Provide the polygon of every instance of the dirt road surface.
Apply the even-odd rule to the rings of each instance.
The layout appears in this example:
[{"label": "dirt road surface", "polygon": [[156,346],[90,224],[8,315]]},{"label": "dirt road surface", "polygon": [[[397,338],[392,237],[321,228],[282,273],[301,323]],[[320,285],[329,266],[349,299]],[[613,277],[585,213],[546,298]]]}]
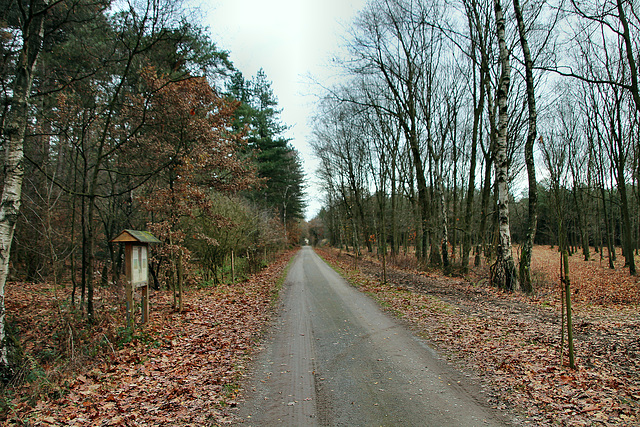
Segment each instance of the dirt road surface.
[{"label": "dirt road surface", "polygon": [[341,277],[317,256],[310,247],[305,247],[296,255],[283,288],[281,312],[255,363],[246,387],[247,400],[239,406],[239,418],[244,425],[255,426],[283,425],[292,426],[506,426],[506,419],[481,404],[485,399],[479,387],[471,383],[467,377],[446,366],[428,345],[416,337],[400,322],[387,315],[369,298],[348,285]]}]

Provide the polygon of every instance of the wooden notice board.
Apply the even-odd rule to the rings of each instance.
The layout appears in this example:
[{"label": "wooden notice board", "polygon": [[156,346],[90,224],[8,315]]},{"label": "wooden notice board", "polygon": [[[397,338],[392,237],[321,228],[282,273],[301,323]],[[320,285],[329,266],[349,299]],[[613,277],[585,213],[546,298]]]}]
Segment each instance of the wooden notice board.
[{"label": "wooden notice board", "polygon": [[148,245],[151,243],[161,243],[156,237],[145,231],[134,230],[126,229],[110,242],[125,244],[125,272],[126,280],[127,326],[134,326],[134,294],[138,288],[141,292],[142,314],[142,323],[146,323],[149,319],[148,276]]}]

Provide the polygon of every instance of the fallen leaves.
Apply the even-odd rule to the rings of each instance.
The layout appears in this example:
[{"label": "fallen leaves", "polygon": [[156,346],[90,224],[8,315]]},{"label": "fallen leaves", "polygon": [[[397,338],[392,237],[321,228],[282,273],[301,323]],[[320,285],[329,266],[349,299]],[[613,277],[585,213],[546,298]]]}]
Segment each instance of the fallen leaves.
[{"label": "fallen leaves", "polygon": [[[188,291],[185,300],[187,308],[182,314],[171,309],[171,298],[168,292],[157,292],[152,295],[151,321],[137,332],[137,337],[119,348],[112,342],[112,354],[103,354],[88,362],[74,378],[66,378],[67,386],[60,385],[61,392],[54,396],[45,396],[32,408],[21,400],[21,389],[17,389],[12,412],[7,415],[3,425],[109,425],[118,426],[213,425],[227,423],[230,417],[226,409],[236,405],[239,384],[252,348],[270,316],[277,280],[282,274],[292,253],[288,253],[266,269],[242,283]],[[36,285],[23,285],[20,292],[8,291],[8,295],[17,295],[31,300],[30,304],[38,308],[38,316],[21,316],[17,309],[23,302],[11,299],[9,311],[16,313],[18,323],[28,328],[30,322],[55,323],[57,313],[47,297],[38,299],[43,290]],[[25,346],[32,351],[41,348],[48,337],[27,334]],[[119,322],[123,319],[116,316],[111,320]]]},{"label": "fallen leaves", "polygon": [[389,285],[380,284],[381,268],[376,259],[366,258],[358,261],[359,271],[353,271],[353,259],[336,250],[323,249],[319,251],[325,260],[339,266],[351,282],[380,301],[382,306],[409,321],[423,337],[432,343],[462,370],[471,370],[494,392],[487,402],[499,410],[512,410],[519,423],[533,425],[576,425],[633,426],[640,424],[640,342],[638,335],[640,295],[637,282],[620,267],[610,271],[594,261],[584,262],[577,254],[571,258],[572,283],[577,294],[574,299],[574,333],[579,368],[573,371],[561,365],[559,298],[554,277],[559,258],[556,252],[547,248],[535,247],[533,267],[537,274],[537,296],[531,297],[506,293],[487,286],[478,273],[473,276],[475,284],[466,280],[410,270],[387,268]]},{"label": "fallen leaves", "polygon": [[[413,324],[415,329],[462,369],[473,371],[492,391],[487,402],[499,410],[512,411],[523,425],[567,425],[632,426],[640,424],[640,349],[637,283],[619,266],[610,271],[596,261],[585,262],[579,256],[572,256],[572,282],[577,292],[574,299],[576,350],[579,368],[574,372],[560,364],[560,318],[554,266],[559,260],[555,251],[539,247],[534,250],[534,270],[538,272],[536,297],[504,293],[485,285],[478,275],[473,282],[414,270],[387,269],[391,285],[379,284],[380,266],[374,259],[358,260],[359,272],[352,271],[353,259],[325,249],[322,257],[342,266],[346,275],[364,291],[374,295],[384,306]],[[238,385],[256,339],[269,317],[277,281],[285,267],[290,254],[261,273],[238,285],[189,291],[186,296],[187,312],[180,314],[172,311],[170,297],[166,292],[152,294],[152,320],[130,341],[119,347],[111,330],[122,321],[122,311],[109,309],[124,298],[99,287],[101,321],[90,330],[94,336],[104,340],[101,353],[72,370],[60,372],[55,360],[39,359],[50,383],[43,385],[38,402],[23,400],[28,390],[16,389],[11,411],[2,425],[112,425],[116,426],[213,425],[231,422],[227,410],[240,399]],[[7,305],[21,334],[25,354],[48,354],[56,346],[77,355],[83,332],[75,324],[61,322],[60,312],[69,309],[63,304],[69,297],[62,291],[35,284],[10,284]],[[71,328],[73,334],[62,334]]]},{"label": "fallen leaves", "polygon": [[[584,261],[584,258],[579,252],[569,257],[569,268],[574,288],[573,301],[583,304],[605,306],[610,308],[623,307],[640,303],[640,286],[636,277],[629,275],[628,270],[624,268],[624,258],[618,248],[617,257],[613,269],[608,268],[608,259],[600,254],[592,252],[589,261]],[[559,283],[559,254],[556,249],[542,246],[538,246],[533,249],[532,262],[532,270],[537,277],[538,281],[536,289],[541,296],[545,295],[551,298],[557,297],[556,287]]]}]

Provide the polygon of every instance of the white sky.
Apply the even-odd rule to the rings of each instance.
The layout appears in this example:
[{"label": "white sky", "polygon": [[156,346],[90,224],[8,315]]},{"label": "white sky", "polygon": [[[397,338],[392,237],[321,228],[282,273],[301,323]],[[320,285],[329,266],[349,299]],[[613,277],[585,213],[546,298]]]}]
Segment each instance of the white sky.
[{"label": "white sky", "polygon": [[291,143],[300,152],[307,177],[308,206],[306,220],[312,219],[321,207],[320,196],[314,183],[317,164],[313,158],[308,142],[310,131],[307,123],[313,111],[313,105],[317,98],[312,93],[319,91],[310,82],[309,75],[321,81],[331,75],[332,71],[326,66],[332,54],[338,52],[345,29],[355,15],[365,4],[364,0],[200,0],[200,7],[206,14],[202,22],[209,27],[212,39],[219,48],[230,52],[231,60],[247,79],[253,77],[260,68],[264,69],[281,108],[283,122],[292,127],[285,135],[292,139]]}]

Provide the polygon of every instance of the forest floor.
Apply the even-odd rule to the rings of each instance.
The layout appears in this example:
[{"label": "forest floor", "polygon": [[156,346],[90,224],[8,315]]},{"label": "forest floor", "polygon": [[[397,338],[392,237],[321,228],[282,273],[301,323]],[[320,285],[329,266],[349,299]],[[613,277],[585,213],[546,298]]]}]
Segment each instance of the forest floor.
[{"label": "forest floor", "polygon": [[[174,311],[169,291],[152,292],[150,323],[131,332],[124,329],[123,289],[96,287],[96,320],[91,324],[69,305],[69,287],[29,283],[8,283],[5,295],[11,335],[19,337],[21,363],[10,382],[5,377],[0,403],[0,426],[115,425],[217,425],[231,422],[249,357],[272,314],[279,284],[293,251],[250,279],[239,284],[191,288],[186,292],[184,313]],[[456,367],[479,378],[493,393],[488,404],[513,414],[523,425],[630,426],[640,424],[640,313],[640,284],[619,264],[611,271],[596,253],[593,260],[585,262],[578,253],[570,258],[573,294],[577,370],[567,368],[566,345],[560,358],[560,331],[559,254],[548,247],[535,247],[533,267],[536,290],[534,297],[502,292],[488,286],[486,267],[479,268],[466,277],[444,277],[441,273],[419,271],[411,267],[410,257],[395,260],[406,268],[388,268],[389,285],[381,285],[381,263],[373,257],[360,258],[356,272],[352,254],[323,248],[317,251],[332,264],[342,266],[344,275],[363,291],[373,295],[382,305],[411,324],[416,332],[431,342]]]},{"label": "forest floor", "polygon": [[[590,262],[577,253],[570,257],[576,369],[569,369],[566,340],[561,354],[561,312],[558,251],[548,247],[535,247],[532,266],[536,292],[534,296],[503,292],[487,285],[487,267],[477,268],[466,277],[446,277],[438,272],[425,272],[410,268],[387,268],[388,285],[382,285],[382,266],[378,259],[367,255],[356,262],[352,254],[334,249],[317,250],[323,258],[339,268],[352,284],[375,298],[387,309],[407,321],[416,332],[430,342],[455,366],[479,378],[494,393],[489,403],[497,409],[511,412],[522,425],[611,426],[636,426],[640,424],[640,285],[636,277],[631,277],[621,264],[625,258],[619,256],[614,270],[607,269],[608,263],[593,252]],[[411,265],[404,259],[397,259],[398,264]]]},{"label": "forest floor", "polygon": [[0,426],[117,426],[218,425],[230,422],[229,408],[236,406],[238,389],[250,352],[263,332],[273,310],[289,259],[297,251],[290,251],[262,271],[242,283],[188,289],[185,295],[185,310],[180,314],[173,309],[171,291],[151,292],[150,322],[132,332],[124,329],[123,289],[96,287],[96,320],[90,326],[82,315],[70,307],[70,289],[49,284],[8,283],[6,291],[9,323],[14,334],[19,338],[22,363],[10,382],[3,386]]}]

